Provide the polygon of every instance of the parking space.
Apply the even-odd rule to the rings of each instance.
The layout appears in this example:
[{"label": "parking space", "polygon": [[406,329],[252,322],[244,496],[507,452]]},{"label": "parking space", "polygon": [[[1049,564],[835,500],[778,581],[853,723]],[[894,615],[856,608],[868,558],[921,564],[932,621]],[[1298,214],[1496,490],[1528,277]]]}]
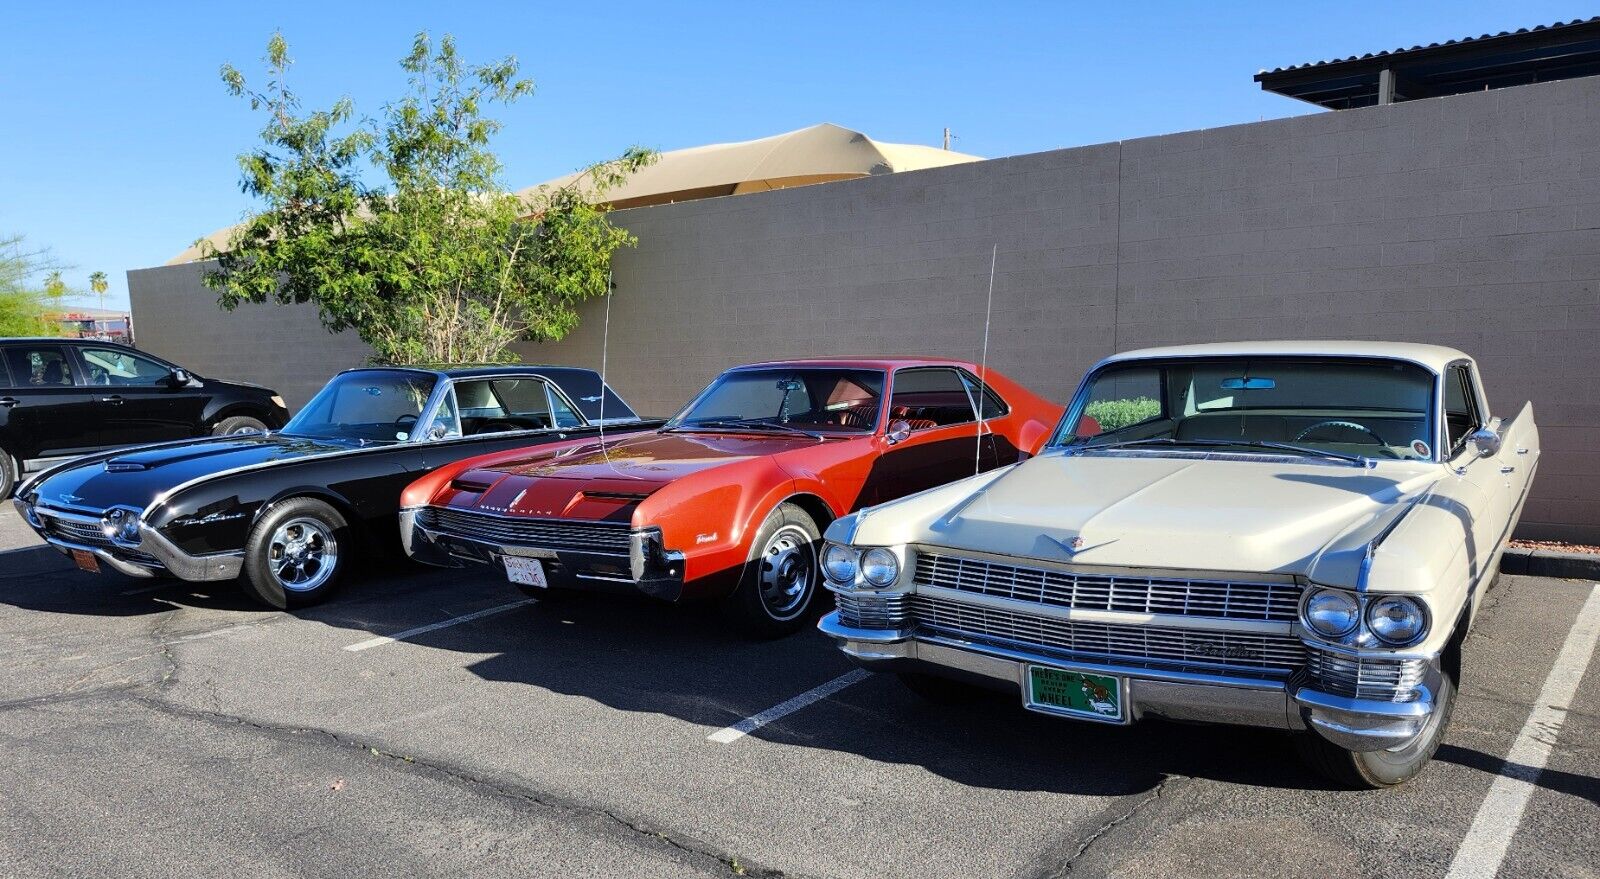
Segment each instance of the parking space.
[{"label": "parking space", "polygon": [[10,673],[0,686],[0,779],[10,794],[0,805],[0,857],[26,875],[50,873],[49,856],[89,873],[129,845],[117,872],[153,876],[224,861],[245,875],[285,870],[312,875],[390,872],[490,875],[691,875],[775,872],[800,876],[1310,875],[1446,876],[1501,773],[1533,780],[1504,850],[1503,876],[1592,875],[1600,851],[1600,671],[1581,677],[1577,695],[1540,734],[1552,744],[1547,770],[1537,775],[1503,767],[1595,586],[1590,583],[1504,576],[1466,653],[1466,681],[1448,742],[1426,774],[1400,790],[1376,793],[1331,790],[1297,763],[1287,740],[1270,732],[1150,723],[1123,730],[1028,715],[1003,697],[952,710],[923,703],[888,678],[858,674],[821,636],[809,633],[763,645],[729,635],[712,613],[609,598],[537,604],[490,577],[385,569],[352,583],[334,602],[294,615],[255,610],[227,586],[160,585],[80,574],[26,536],[8,510],[0,523],[0,653]]}]

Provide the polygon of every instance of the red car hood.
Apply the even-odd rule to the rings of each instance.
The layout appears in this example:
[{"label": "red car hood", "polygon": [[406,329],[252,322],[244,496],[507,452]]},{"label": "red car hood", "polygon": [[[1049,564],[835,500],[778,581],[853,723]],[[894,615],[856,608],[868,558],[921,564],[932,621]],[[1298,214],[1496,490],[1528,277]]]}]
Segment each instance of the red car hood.
[{"label": "red car hood", "polygon": [[492,466],[470,469],[458,475],[449,487],[456,490],[449,504],[509,513],[592,519],[624,519],[639,501],[670,482],[704,470],[814,444],[817,440],[801,435],[764,436],[709,433],[641,433],[550,450],[531,450],[524,456],[495,462]]}]

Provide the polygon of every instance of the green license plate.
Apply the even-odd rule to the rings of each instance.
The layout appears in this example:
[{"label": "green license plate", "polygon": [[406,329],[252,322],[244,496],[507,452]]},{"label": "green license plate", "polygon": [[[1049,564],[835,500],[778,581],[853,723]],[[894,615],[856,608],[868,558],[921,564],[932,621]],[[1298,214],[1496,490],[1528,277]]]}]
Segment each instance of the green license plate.
[{"label": "green license plate", "polygon": [[1094,674],[1034,665],[1026,667],[1024,702],[1028,709],[1112,723],[1125,722],[1121,679],[1113,676]]}]

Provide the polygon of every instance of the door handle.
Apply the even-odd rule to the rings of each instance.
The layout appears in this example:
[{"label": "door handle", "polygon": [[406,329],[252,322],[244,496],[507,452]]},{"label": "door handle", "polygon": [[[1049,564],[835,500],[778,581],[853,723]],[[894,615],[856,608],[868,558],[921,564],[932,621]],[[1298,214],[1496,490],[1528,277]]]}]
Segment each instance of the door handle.
[{"label": "door handle", "polygon": [[17,399],[10,397],[0,397],[0,408],[10,409],[18,405],[19,401]]},{"label": "door handle", "polygon": [[101,397],[100,401],[112,404],[113,405],[121,405],[124,401],[123,397],[116,395]]},{"label": "door handle", "polygon": [[1529,450],[1527,447],[1517,447],[1515,451],[1517,455],[1524,455],[1528,454]]},{"label": "door handle", "polygon": [[1516,466],[1503,466],[1499,469],[1501,474],[1510,474],[1516,471]]}]

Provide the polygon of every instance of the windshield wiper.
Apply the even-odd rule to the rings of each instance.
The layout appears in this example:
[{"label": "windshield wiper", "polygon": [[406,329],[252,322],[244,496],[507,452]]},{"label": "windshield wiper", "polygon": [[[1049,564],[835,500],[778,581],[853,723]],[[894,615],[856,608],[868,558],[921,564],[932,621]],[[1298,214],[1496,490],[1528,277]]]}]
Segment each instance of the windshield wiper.
[{"label": "windshield wiper", "polygon": [[800,434],[819,440],[823,438],[820,434],[782,423],[750,418],[745,419],[711,419],[707,420],[681,423],[678,427],[698,428],[702,427],[732,429],[768,429]]},{"label": "windshield wiper", "polygon": [[1242,447],[1291,452],[1309,456],[1317,456],[1341,461],[1362,467],[1371,467],[1376,463],[1375,459],[1357,455],[1270,441],[1198,439],[1181,440],[1165,437],[1154,437],[1101,444],[1090,444],[1080,447],[1077,451],[1105,450],[1152,445],[1215,447]]}]

